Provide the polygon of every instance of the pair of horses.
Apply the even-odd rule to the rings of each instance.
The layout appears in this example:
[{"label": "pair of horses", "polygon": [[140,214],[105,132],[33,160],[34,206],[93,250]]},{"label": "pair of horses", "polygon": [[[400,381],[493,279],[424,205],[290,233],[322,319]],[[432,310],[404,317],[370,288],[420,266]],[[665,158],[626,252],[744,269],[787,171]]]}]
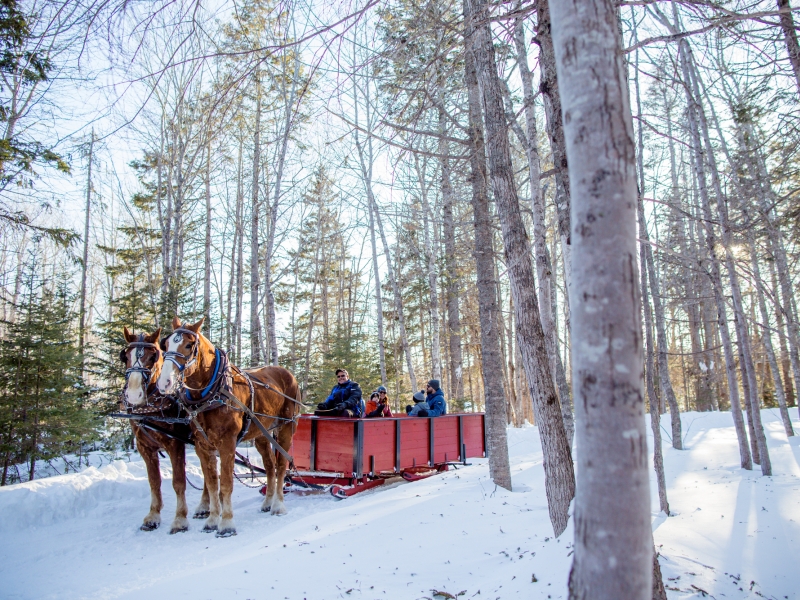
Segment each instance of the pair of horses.
[{"label": "pair of horses", "polygon": [[[267,476],[266,494],[260,510],[276,515],[286,514],[283,484],[288,465],[287,459],[301,406],[298,380],[287,370],[274,365],[244,370],[228,365],[226,355],[200,333],[204,319],[192,324],[184,324],[177,316],[172,320],[173,332],[159,341],[161,329],[149,334],[135,334],[123,329],[127,347],[119,356],[126,365],[126,383],[122,399],[129,412],[144,419],[131,421],[140,452],[146,465],[151,492],[151,507],[140,529],[152,530],[160,526],[160,512],[163,507],[158,452],[162,447],[169,454],[173,468],[173,487],[177,497],[177,508],[170,534],[188,530],[188,510],[185,497],[185,442],[191,439],[201,463],[204,479],[204,487],[200,503],[194,513],[194,518],[206,518],[203,530],[224,537],[236,534],[231,501],[237,442],[252,440],[262,457]],[[250,416],[258,420],[255,427],[250,427]],[[217,467],[217,453],[220,459],[219,473]]]}]

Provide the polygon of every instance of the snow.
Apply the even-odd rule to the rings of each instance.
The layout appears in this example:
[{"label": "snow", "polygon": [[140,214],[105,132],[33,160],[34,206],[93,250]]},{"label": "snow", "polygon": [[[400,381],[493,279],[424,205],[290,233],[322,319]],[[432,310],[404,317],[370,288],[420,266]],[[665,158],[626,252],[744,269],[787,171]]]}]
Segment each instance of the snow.
[{"label": "snow", "polygon": [[[161,528],[151,533],[137,529],[149,507],[149,489],[143,463],[119,461],[98,468],[0,488],[0,598],[167,598],[220,599],[434,598],[434,589],[465,598],[566,598],[573,527],[554,540],[545,501],[538,429],[508,429],[514,492],[494,488],[485,459],[472,459],[473,465],[420,481],[366,492],[339,502],[327,494],[287,495],[288,516],[277,517],[259,512],[261,497],[256,490],[235,484],[234,505],[238,536],[222,539],[201,532],[202,521],[192,521],[189,533],[168,535],[176,504],[169,478],[169,462],[162,461],[164,505]],[[660,515],[653,477],[653,530],[670,599],[701,598],[704,591],[716,598],[799,598],[800,578],[800,438],[786,439],[777,410],[762,411],[775,474],[769,478],[738,468],[738,450],[730,413],[683,413],[684,451],[675,451],[665,438],[664,449],[670,507],[675,516]],[[201,482],[198,459],[189,454],[189,480],[197,485]],[[190,509],[199,501],[200,491],[187,489]]]}]

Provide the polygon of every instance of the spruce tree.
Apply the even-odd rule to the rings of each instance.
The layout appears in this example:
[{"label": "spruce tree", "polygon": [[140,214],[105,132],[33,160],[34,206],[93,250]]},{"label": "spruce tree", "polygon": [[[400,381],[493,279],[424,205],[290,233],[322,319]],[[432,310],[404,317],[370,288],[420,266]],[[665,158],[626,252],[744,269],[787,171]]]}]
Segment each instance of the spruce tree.
[{"label": "spruce tree", "polygon": [[23,293],[17,307],[17,321],[7,324],[7,335],[0,343],[0,453],[3,463],[1,485],[8,483],[9,465],[25,462],[29,479],[34,479],[36,463],[76,452],[82,443],[96,439],[98,420],[87,401],[87,391],[82,380],[82,359],[74,343],[77,338],[71,307],[75,300],[68,287],[66,276],[54,282],[44,280],[37,272],[37,258],[34,254],[25,272]]}]

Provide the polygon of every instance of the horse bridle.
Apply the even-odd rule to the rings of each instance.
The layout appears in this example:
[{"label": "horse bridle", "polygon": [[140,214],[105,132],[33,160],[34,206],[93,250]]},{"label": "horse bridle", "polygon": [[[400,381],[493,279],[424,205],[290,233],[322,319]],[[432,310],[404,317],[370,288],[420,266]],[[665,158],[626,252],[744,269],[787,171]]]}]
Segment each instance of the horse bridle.
[{"label": "horse bridle", "polygon": [[140,373],[143,381],[143,386],[146,391],[152,375],[152,369],[145,366],[142,362],[144,355],[144,350],[150,348],[156,351],[156,363],[161,353],[161,348],[156,344],[144,341],[144,334],[139,334],[139,339],[134,342],[130,342],[126,348],[120,352],[120,359],[127,364],[127,353],[131,350],[135,350],[135,360],[132,367],[126,369],[125,374],[125,388],[127,388],[129,378],[132,373]]},{"label": "horse bridle", "polygon": [[[177,369],[180,375],[180,379],[181,383],[185,383],[185,377],[184,373],[185,369],[196,363],[199,351],[199,335],[190,329],[182,328],[177,328],[169,335],[178,334],[186,334],[192,337],[194,341],[189,357],[178,351],[166,351],[164,354],[164,362],[168,361],[173,363]],[[184,363],[182,365],[177,359],[183,359]]]}]

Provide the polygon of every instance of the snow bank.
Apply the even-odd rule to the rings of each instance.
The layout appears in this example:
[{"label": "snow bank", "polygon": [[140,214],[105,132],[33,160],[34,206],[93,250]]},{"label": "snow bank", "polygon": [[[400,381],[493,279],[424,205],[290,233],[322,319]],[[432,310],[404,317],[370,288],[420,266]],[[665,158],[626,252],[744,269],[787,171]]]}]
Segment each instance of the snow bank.
[{"label": "snow bank", "polygon": [[149,501],[149,490],[144,464],[139,461],[130,464],[122,461],[115,461],[101,468],[89,467],[79,473],[51,477],[0,488],[0,534],[51,525],[58,522],[88,516],[102,504]]},{"label": "snow bank", "polygon": [[[149,490],[142,463],[118,463],[102,468],[0,489],[0,577],[3,599],[90,598],[245,598],[272,599],[433,598],[433,589],[468,598],[566,598],[566,584],[571,562],[572,526],[558,539],[553,538],[547,512],[538,429],[530,427],[508,430],[514,492],[497,489],[490,480],[485,459],[472,459],[472,465],[418,482],[380,488],[339,502],[324,494],[287,497],[288,516],[276,517],[258,512],[261,500],[257,490],[236,484],[233,501],[238,535],[224,540],[201,532],[201,521],[193,521],[187,534],[167,535],[176,503],[168,480],[163,486],[162,529],[147,533],[137,529],[149,506]],[[705,592],[719,599],[798,598],[800,576],[796,568],[800,538],[800,439],[787,440],[776,410],[762,411],[775,476],[768,478],[740,469],[735,434],[730,413],[687,413],[682,415],[685,450],[676,452],[665,437],[664,450],[671,518],[659,513],[657,495],[653,494],[653,528],[670,600],[700,598]],[[187,455],[192,482],[200,483],[195,455]],[[201,492],[187,489],[191,509]],[[663,416],[664,431],[669,431],[669,415]]]}]

